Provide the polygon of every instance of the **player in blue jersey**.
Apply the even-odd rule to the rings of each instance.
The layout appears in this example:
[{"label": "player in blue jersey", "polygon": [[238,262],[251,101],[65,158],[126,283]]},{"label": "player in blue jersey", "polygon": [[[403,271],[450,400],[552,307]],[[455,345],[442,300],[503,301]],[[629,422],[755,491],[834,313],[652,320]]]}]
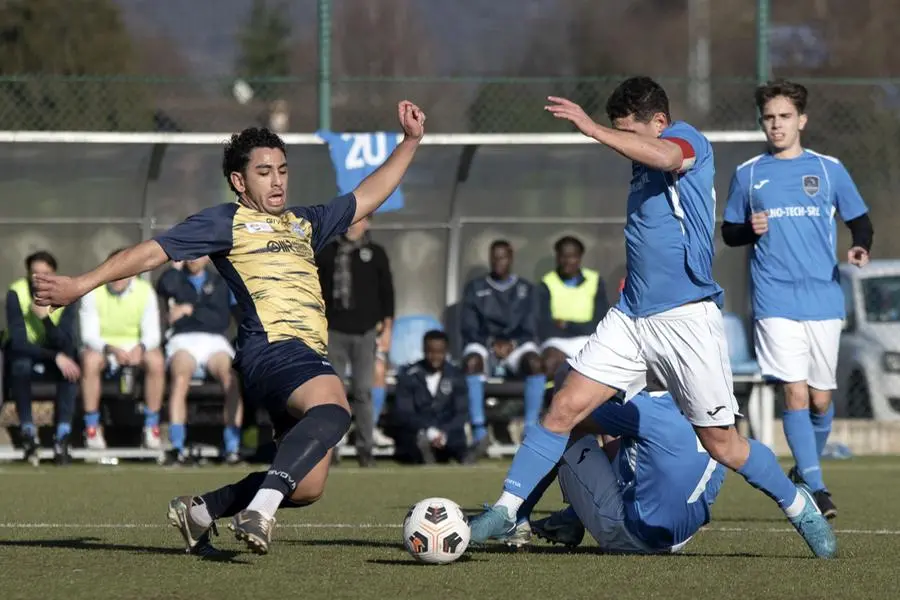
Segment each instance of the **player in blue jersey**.
[{"label": "player in blue jersey", "polygon": [[223,173],[237,199],[207,208],[160,235],[116,254],[97,268],[77,277],[35,276],[35,294],[38,305],[65,306],[100,285],[157,268],[170,260],[187,260],[209,255],[236,298],[242,315],[234,364],[240,376],[244,398],[254,398],[269,411],[278,447],[270,469],[251,473],[240,481],[199,496],[180,496],[169,502],[168,519],[182,533],[188,552],[204,554],[210,551],[209,536],[218,518],[231,517],[236,537],[256,553],[267,554],[278,507],[304,506],[318,500],[324,492],[332,450],[349,428],[350,414],[343,384],[327,359],[327,322],[314,256],[331,239],[379,208],[400,184],[424,135],[425,114],[409,101],[398,104],[398,117],[405,138],[383,164],[349,194],[339,196],[327,204],[288,207],[288,169],[285,146],[280,137],[266,129],[249,128],[233,136],[224,149]]},{"label": "player in blue jersey", "polygon": [[[531,521],[531,529],[539,536],[552,542],[573,546],[580,544],[586,528],[603,551],[649,554],[675,552],[683,548],[695,533],[710,520],[710,510],[724,481],[725,469],[711,458],[700,443],[693,429],[667,392],[643,390],[625,403],[615,399],[603,404],[573,430],[570,445],[559,464],[559,482],[570,506],[544,519]],[[518,512],[517,534],[523,529],[531,510],[551,481],[545,480]],[[556,385],[560,387],[569,367],[563,367],[556,373]],[[598,444],[597,435],[604,437],[604,447]]]},{"label": "player in blue jersey", "polygon": [[837,549],[834,534],[806,487],[794,485],[780,469],[773,453],[766,445],[741,437],[734,426],[737,411],[721,309],[723,292],[713,278],[715,205],[713,152],[709,141],[690,124],[671,121],[668,99],[662,87],[647,77],[634,77],[620,84],[607,101],[606,112],[614,128],[597,125],[579,106],[563,98],[550,97],[549,113],[573,123],[581,132],[632,160],[632,173],[625,230],[627,276],[620,301],[609,311],[578,355],[568,362],[575,368],[553,400],[541,425],[530,430],[512,463],[497,503],[471,520],[472,540],[477,543],[515,529],[515,514],[529,494],[561,458],[573,427],[620,391],[631,390],[650,370],[673,396],[712,458],[737,472],[776,501],[817,557],[832,557]]},{"label": "player in blue jersey", "polygon": [[723,239],[730,246],[751,245],[752,304],[755,323],[755,346],[763,376],[783,383],[786,408],[783,419],[784,432],[796,462],[791,477],[807,483],[824,515],[832,519],[837,511],[824,482],[818,460],[830,432],[833,413],[831,391],[836,388],[836,369],[845,304],[839,280],[836,257],[837,232],[835,214],[851,229],[852,246],[847,253],[847,262],[862,267],[868,262],[874,232],[867,208],[847,170],[838,159],[802,148],[800,135],[806,124],[807,89],[796,83],[778,81],[758,87],[755,98],[768,144],[768,151],[738,166],[732,179],[722,227]]}]

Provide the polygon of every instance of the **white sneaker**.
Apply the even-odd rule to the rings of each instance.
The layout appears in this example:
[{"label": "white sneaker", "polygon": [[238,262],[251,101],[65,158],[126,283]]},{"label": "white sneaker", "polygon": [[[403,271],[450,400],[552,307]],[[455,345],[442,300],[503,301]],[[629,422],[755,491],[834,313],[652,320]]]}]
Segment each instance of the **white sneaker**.
[{"label": "white sneaker", "polygon": [[143,430],[143,447],[150,450],[162,450],[162,445],[159,427],[145,427]]},{"label": "white sneaker", "polygon": [[394,447],[394,440],[383,433],[381,429],[377,428],[373,432],[373,440],[374,444],[378,447]]},{"label": "white sneaker", "polygon": [[85,443],[87,450],[105,450],[107,446],[102,430],[97,427],[88,427],[84,432]]}]

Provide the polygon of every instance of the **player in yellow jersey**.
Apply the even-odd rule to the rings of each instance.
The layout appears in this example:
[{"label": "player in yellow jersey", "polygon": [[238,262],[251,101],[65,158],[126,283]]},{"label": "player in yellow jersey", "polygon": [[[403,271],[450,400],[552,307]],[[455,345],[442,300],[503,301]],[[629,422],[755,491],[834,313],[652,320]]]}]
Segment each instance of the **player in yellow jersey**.
[{"label": "player in yellow jersey", "polygon": [[170,260],[187,260],[209,255],[239,303],[242,314],[234,364],[240,375],[245,399],[253,397],[266,407],[274,424],[278,449],[270,469],[250,474],[241,481],[201,496],[182,496],[169,502],[169,519],[183,534],[189,553],[210,552],[209,533],[217,519],[231,516],[234,533],[254,552],[265,555],[270,545],[275,512],[281,506],[307,505],[322,496],[333,449],[350,427],[350,415],[344,387],[326,357],[327,325],[314,256],[334,236],[341,234],[353,223],[374,212],[400,184],[424,135],[425,114],[414,104],[405,100],[398,104],[399,120],[405,137],[382,166],[365,179],[354,191],[322,205],[287,207],[288,169],[284,142],[270,130],[251,128],[233,136],[224,149],[223,172],[238,201],[214,206],[192,216],[161,235],[120,252],[92,271],[76,277],[36,276],[34,284],[37,305],[66,306],[98,286],[156,268]]}]

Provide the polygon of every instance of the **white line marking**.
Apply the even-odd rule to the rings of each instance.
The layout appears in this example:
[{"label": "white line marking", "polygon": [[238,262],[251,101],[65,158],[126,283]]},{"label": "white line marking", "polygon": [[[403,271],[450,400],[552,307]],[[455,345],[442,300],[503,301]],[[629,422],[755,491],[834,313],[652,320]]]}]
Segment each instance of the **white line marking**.
[{"label": "white line marking", "polygon": [[[8,522],[0,524],[0,529],[153,529],[169,527],[168,525],[151,523],[22,523]],[[400,529],[402,524],[368,523],[351,524],[347,523],[291,523],[287,524],[279,524],[277,528],[286,529]],[[705,532],[720,533],[795,533],[793,528],[750,528],[728,527],[707,527],[700,530]],[[841,535],[856,535],[893,536],[900,535],[900,530],[882,529],[836,529],[835,533]]]}]

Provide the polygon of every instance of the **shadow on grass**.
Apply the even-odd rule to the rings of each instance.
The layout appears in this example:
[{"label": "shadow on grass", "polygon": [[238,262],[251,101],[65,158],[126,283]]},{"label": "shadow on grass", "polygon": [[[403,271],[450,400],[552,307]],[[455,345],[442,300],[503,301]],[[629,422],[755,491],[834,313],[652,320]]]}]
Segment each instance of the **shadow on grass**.
[{"label": "shadow on grass", "polygon": [[[77,537],[73,538],[29,540],[0,540],[0,547],[21,547],[84,550],[118,551],[131,552],[138,554],[185,555],[184,550],[179,548],[119,544],[104,542],[99,538],[93,537]],[[215,554],[197,557],[197,559],[214,562],[226,562],[236,564],[250,564],[249,562],[234,559],[240,553],[232,551],[220,551]]]}]

